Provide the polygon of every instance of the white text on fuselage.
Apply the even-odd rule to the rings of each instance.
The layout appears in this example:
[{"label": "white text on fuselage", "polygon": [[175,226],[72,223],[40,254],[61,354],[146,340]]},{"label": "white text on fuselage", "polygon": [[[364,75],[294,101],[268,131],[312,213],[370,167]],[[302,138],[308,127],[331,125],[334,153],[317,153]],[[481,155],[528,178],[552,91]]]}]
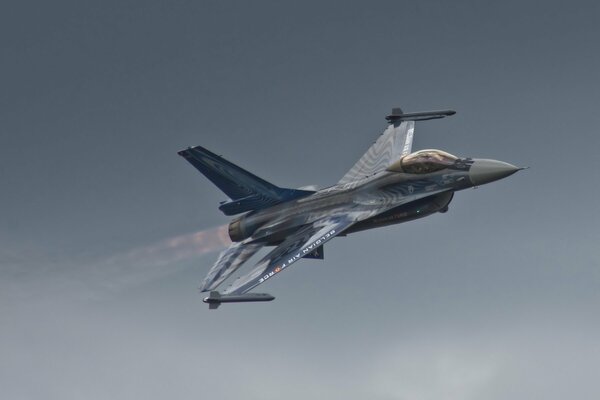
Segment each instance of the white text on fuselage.
[{"label": "white text on fuselage", "polygon": [[271,271],[262,276],[259,280],[259,284],[263,282],[284,269],[291,264],[320,247],[323,243],[335,235],[336,231],[332,229],[308,245],[302,248],[301,250],[294,254],[279,266],[277,266]]}]

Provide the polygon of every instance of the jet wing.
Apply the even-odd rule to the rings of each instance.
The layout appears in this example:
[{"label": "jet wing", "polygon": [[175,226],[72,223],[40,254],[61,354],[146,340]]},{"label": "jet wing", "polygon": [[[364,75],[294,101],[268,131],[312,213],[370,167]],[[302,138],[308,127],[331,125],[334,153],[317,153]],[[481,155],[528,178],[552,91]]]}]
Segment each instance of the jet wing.
[{"label": "jet wing", "polygon": [[263,245],[255,243],[246,243],[250,241],[248,240],[242,242],[234,243],[228,248],[222,252],[217,260],[203,281],[200,289],[202,292],[214,290],[218,286],[240,267],[243,263],[253,256]]},{"label": "jet wing", "polygon": [[337,184],[344,184],[360,180],[384,170],[391,164],[396,161],[401,157],[411,152],[413,139],[414,127],[414,121],[397,121],[391,123],[388,127],[378,139],[358,161],[341,179]]},{"label": "jet wing", "polygon": [[257,263],[256,267],[247,275],[237,280],[222,293],[224,294],[242,294],[247,292],[285,269],[339,234],[359,220],[366,217],[372,213],[351,212],[342,215],[330,217],[316,221],[299,229]]}]

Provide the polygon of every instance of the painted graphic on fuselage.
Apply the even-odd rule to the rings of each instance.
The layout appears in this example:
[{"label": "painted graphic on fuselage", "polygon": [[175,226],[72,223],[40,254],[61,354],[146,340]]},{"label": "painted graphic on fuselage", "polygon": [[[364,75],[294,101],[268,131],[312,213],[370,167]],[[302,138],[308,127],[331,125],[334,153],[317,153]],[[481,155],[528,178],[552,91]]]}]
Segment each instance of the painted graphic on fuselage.
[{"label": "painted graphic on fuselage", "polygon": [[307,254],[313,251],[321,245],[321,243],[325,241],[336,234],[336,230],[333,229],[328,232],[324,234],[317,239],[306,246],[296,253],[292,255],[288,258],[287,262],[283,262],[280,266],[277,266],[271,271],[262,276],[259,280],[260,284],[274,275],[280,272],[288,266],[303,257]]}]

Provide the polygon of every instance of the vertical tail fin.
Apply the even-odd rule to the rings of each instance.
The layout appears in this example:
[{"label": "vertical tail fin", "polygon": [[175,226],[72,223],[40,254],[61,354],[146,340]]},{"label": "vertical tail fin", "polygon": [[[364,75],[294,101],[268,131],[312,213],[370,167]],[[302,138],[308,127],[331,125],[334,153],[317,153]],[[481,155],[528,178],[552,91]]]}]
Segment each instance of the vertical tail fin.
[{"label": "vertical tail fin", "polygon": [[245,170],[221,157],[200,146],[196,146],[177,152],[227,195],[232,200],[221,205],[219,209],[227,215],[233,215],[252,210],[257,210],[289,200],[310,195],[314,191],[280,188]]}]

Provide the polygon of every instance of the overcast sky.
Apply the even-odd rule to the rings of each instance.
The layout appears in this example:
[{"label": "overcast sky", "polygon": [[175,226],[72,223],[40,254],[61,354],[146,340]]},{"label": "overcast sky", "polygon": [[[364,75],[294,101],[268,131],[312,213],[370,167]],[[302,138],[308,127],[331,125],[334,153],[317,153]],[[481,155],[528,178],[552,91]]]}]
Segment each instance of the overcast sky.
[{"label": "overcast sky", "polygon": [[[600,215],[599,202],[600,7],[597,2],[489,2],[395,1],[349,2],[109,1],[72,1],[4,1],[0,7],[0,391],[5,399],[373,399],[377,400],[482,399],[598,399],[600,374]],[[532,168],[495,183],[456,194],[447,214],[337,239],[325,245],[325,261],[304,260],[259,288],[278,297],[272,303],[227,305],[209,312],[196,288],[226,243],[222,228],[229,220],[216,208],[224,195],[175,153],[189,145],[202,145],[275,184],[286,187],[335,184],[386,127],[384,118],[395,105],[409,111],[450,108],[459,112],[450,118],[416,124],[414,149],[439,148],[460,156],[492,158]]]}]

